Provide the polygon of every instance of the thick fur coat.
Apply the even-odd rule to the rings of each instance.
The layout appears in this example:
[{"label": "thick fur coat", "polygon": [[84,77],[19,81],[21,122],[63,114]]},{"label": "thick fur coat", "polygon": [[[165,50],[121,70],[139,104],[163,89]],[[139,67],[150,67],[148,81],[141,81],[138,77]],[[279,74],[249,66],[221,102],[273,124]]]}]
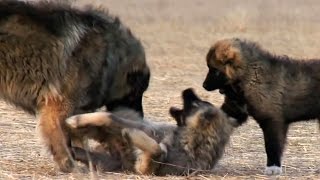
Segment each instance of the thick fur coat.
[{"label": "thick fur coat", "polygon": [[304,120],[319,119],[320,115],[320,96],[318,92],[320,88],[320,60],[314,59],[296,59],[285,56],[280,56],[274,55],[263,49],[255,42],[235,38],[220,40],[212,46],[207,55],[207,63],[209,68],[209,72],[206,79],[203,84],[204,88],[208,90],[213,90],[227,86],[232,87],[234,91],[244,102],[248,108],[248,112],[258,123],[263,130],[267,155],[267,163],[266,174],[277,174],[281,173],[281,158],[285,144],[287,131],[290,123]]},{"label": "thick fur coat", "polygon": [[29,2],[2,0],[0,6],[0,97],[6,101],[32,114],[36,114],[39,119],[40,130],[47,145],[54,155],[54,159],[62,171],[70,171],[72,167],[71,155],[68,150],[69,142],[64,129],[65,120],[68,116],[81,112],[90,112],[105,105],[109,110],[122,106],[134,109],[143,115],[142,100],[143,92],[147,89],[149,81],[149,69],[146,63],[144,50],[140,42],[127,27],[123,25],[117,17],[113,17],[103,10],[98,10],[94,8],[76,9],[66,4],[47,2],[33,3]]},{"label": "thick fur coat", "polygon": [[[67,119],[71,134],[78,136],[86,136],[94,139],[101,143],[105,148],[115,144],[111,139],[117,139],[118,145],[121,144],[123,148],[111,148],[119,150],[121,159],[114,155],[110,155],[110,149],[106,149],[98,152],[91,152],[93,164],[104,170],[111,171],[128,170],[143,174],[168,175],[187,175],[192,172],[199,170],[211,170],[222,156],[225,148],[229,140],[234,128],[238,123],[234,118],[230,117],[221,110],[209,103],[198,98],[190,88],[183,92],[183,109],[172,107],[169,114],[176,120],[177,125],[162,123],[158,123],[140,119],[135,119],[136,115],[127,116],[128,113],[121,112],[107,113],[92,113],[73,116]],[[87,163],[88,161],[83,150],[76,148],[75,152],[77,159]],[[240,108],[237,114],[241,114],[244,111]],[[118,133],[110,133],[111,131],[118,130]],[[234,112],[237,109],[233,108]]]}]

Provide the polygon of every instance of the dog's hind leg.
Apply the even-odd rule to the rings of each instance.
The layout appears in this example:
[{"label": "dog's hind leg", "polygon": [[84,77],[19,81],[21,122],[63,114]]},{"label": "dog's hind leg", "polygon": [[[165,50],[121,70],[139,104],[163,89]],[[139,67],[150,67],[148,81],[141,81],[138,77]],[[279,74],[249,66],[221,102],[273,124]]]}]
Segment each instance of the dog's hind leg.
[{"label": "dog's hind leg", "polygon": [[159,162],[162,162],[166,156],[167,151],[167,147],[163,144],[162,143],[158,144],[157,142],[142,131],[135,129],[130,129],[132,128],[128,129],[124,129],[122,132],[123,136],[129,140],[133,145],[139,149],[137,153],[137,158],[135,164],[135,170],[137,173],[144,174],[150,174],[155,173],[156,169],[160,166]]}]

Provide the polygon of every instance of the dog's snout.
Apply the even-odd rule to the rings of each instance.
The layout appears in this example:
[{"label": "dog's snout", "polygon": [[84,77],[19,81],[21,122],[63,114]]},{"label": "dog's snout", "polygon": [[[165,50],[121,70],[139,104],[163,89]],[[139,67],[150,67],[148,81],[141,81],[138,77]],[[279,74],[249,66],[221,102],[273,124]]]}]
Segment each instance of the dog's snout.
[{"label": "dog's snout", "polygon": [[206,89],[207,85],[206,81],[205,83],[204,81],[202,86],[204,86],[202,87]]},{"label": "dog's snout", "polygon": [[212,90],[211,89],[209,83],[206,81],[205,81],[202,86],[203,86],[204,89],[208,91]]},{"label": "dog's snout", "polygon": [[219,89],[219,93],[221,94],[225,94],[225,90],[223,89]]}]

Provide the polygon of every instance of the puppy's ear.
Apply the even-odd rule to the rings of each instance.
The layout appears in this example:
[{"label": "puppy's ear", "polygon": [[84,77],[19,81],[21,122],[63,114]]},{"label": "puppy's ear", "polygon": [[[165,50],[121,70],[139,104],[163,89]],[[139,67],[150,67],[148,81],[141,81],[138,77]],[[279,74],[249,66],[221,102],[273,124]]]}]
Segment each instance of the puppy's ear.
[{"label": "puppy's ear", "polygon": [[225,58],[223,60],[225,65],[226,64],[236,64],[237,58],[239,51],[238,49],[232,46],[229,46],[227,50],[226,49],[224,56],[225,54]]},{"label": "puppy's ear", "polygon": [[189,89],[185,89],[182,93],[182,96],[184,100],[184,103],[188,103],[196,101],[200,101],[200,98],[195,94],[194,89],[190,88],[187,88]]},{"label": "puppy's ear", "polygon": [[171,107],[169,111],[170,115],[176,120],[178,126],[182,126],[184,124],[182,116],[183,110],[180,109],[175,107]]},{"label": "puppy's ear", "polygon": [[218,41],[214,46],[215,51],[216,55],[216,60],[221,62],[220,63],[220,64],[225,65],[231,65],[239,63],[235,61],[239,60],[239,55],[240,51],[236,45],[235,46],[235,41],[231,39],[226,39],[224,40]]},{"label": "puppy's ear", "polygon": [[240,66],[241,64],[240,53],[238,49],[234,47],[229,47],[227,51],[225,51],[225,57],[223,61],[223,64],[225,64],[225,72],[229,79],[234,79],[235,77],[235,68]]},{"label": "puppy's ear", "polygon": [[222,40],[216,43],[214,47],[215,47],[216,51],[216,62],[219,64],[223,65],[225,69],[224,68],[225,73],[228,78],[229,79],[234,80],[236,77],[236,68],[242,66],[243,62],[242,63],[241,53],[236,41],[237,40],[227,39],[226,40]]},{"label": "puppy's ear", "polygon": [[225,73],[228,78],[229,79],[233,79],[231,80],[235,79],[235,75],[236,77],[235,72],[234,67],[233,67],[230,65],[226,65],[225,68]]}]

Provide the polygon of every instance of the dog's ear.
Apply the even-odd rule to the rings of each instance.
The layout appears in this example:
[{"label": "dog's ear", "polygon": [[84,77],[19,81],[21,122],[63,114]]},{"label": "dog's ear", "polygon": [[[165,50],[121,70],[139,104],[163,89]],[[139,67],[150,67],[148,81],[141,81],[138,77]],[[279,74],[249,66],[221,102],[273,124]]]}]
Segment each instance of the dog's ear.
[{"label": "dog's ear", "polygon": [[238,56],[240,52],[238,48],[234,45],[235,42],[231,39],[226,39],[224,40],[218,41],[213,47],[214,50],[215,48],[216,59],[218,62],[219,63],[223,65],[231,64],[237,64]]},{"label": "dog's ear", "polygon": [[184,100],[184,103],[190,103],[196,101],[200,101],[200,99],[195,93],[193,88],[187,88],[189,89],[185,89],[182,93],[182,96]]},{"label": "dog's ear", "polygon": [[180,126],[184,125],[183,118],[182,119],[183,110],[175,107],[171,107],[169,111],[171,116],[176,120],[178,126]]},{"label": "dog's ear", "polygon": [[226,65],[225,68],[225,72],[226,76],[230,79],[234,79],[235,75],[235,69],[230,65]]},{"label": "dog's ear", "polygon": [[222,40],[217,42],[214,46],[216,50],[216,59],[217,63],[223,65],[225,69],[225,73],[229,80],[230,79],[235,79],[235,68],[239,67],[240,66],[242,62],[241,61],[240,51],[236,46],[235,48],[234,41],[229,39],[228,39],[226,40]]}]

